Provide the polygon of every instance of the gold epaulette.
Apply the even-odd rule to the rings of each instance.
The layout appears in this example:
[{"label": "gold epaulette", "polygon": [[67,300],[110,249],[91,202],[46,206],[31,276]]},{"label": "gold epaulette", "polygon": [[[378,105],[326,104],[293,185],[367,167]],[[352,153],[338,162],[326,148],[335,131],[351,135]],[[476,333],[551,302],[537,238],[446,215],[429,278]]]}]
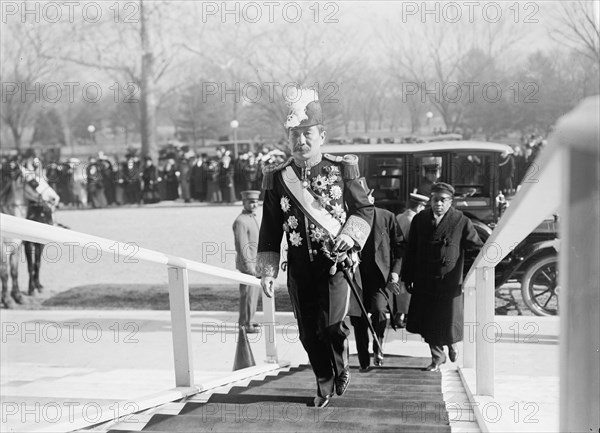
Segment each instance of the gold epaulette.
[{"label": "gold epaulette", "polygon": [[343,161],[343,157],[339,156],[337,156],[330,154],[326,153],[322,155],[324,156],[322,157],[332,162],[340,163]]},{"label": "gold epaulette", "polygon": [[275,163],[264,166],[262,170],[263,177],[262,184],[262,190],[269,190],[273,188],[274,184],[274,174],[279,171],[280,171],[290,164],[293,158],[289,158],[288,160],[279,164]]},{"label": "gold epaulette", "polygon": [[358,163],[359,159],[357,155],[351,154],[347,154],[342,157],[342,163],[343,167],[342,176],[344,180],[352,180],[357,178],[360,176]]}]

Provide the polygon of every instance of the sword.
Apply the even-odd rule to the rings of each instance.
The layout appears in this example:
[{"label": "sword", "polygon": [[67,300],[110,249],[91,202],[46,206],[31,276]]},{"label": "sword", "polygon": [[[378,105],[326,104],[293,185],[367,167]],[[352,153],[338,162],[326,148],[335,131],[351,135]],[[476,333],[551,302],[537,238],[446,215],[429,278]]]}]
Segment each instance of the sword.
[{"label": "sword", "polygon": [[383,352],[383,348],[377,336],[374,328],[371,322],[368,317],[368,314],[365,308],[360,295],[351,275],[350,270],[353,265],[352,260],[347,256],[345,260],[341,264],[343,273],[361,310],[363,316],[367,323],[372,335],[374,341],[381,352]]}]

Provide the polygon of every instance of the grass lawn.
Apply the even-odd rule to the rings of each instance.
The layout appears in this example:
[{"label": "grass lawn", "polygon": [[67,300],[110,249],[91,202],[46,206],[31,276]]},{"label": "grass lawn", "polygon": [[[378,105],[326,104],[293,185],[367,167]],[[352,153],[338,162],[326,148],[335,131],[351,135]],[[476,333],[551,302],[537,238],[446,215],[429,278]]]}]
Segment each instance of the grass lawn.
[{"label": "grass lawn", "polygon": [[[40,303],[38,308],[47,309],[132,309],[155,310],[169,310],[168,285],[126,284],[94,284],[75,287],[59,293]],[[238,311],[239,301],[239,289],[237,285],[196,285],[190,284],[190,307],[192,311]],[[276,311],[292,311],[289,297],[285,289],[279,289],[276,293]],[[262,297],[259,295],[258,310],[262,310]]]}]

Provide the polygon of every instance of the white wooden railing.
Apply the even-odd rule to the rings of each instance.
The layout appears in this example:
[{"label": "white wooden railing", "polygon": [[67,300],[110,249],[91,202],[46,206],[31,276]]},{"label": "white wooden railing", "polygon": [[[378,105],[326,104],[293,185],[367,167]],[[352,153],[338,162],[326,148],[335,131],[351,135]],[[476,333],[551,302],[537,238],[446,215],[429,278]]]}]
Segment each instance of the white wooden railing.
[{"label": "white wooden railing", "polygon": [[[220,277],[231,281],[260,287],[260,280],[252,276],[224,269],[144,248],[140,248],[136,253],[136,259],[167,267],[169,286],[169,298],[171,318],[175,376],[176,387],[195,387],[192,352],[188,276],[189,271]],[[83,233],[31,221],[0,213],[1,235],[44,244],[52,242],[74,245],[94,245],[103,252],[120,255],[125,258],[128,246],[117,242],[119,248],[115,249],[115,241]],[[274,297],[268,298],[263,294],[262,302],[264,317],[264,332],[267,358],[266,363],[278,363],[275,328],[275,306]]]},{"label": "white wooden railing", "polygon": [[475,260],[464,281],[465,301],[464,312],[465,330],[463,368],[475,369],[476,385],[476,395],[494,396],[494,350],[495,278],[495,267],[515,246],[529,235],[542,221],[558,211],[560,204],[560,193],[563,181],[561,160],[564,156],[564,149],[551,146],[541,151],[539,156],[534,162],[524,182]]},{"label": "white wooden railing", "polygon": [[[494,267],[541,222],[551,214],[559,212],[561,244],[559,255],[560,315],[560,382],[561,386],[560,405],[560,431],[592,431],[600,425],[600,397],[597,390],[600,377],[600,321],[599,316],[600,294],[599,282],[600,206],[599,192],[600,172],[600,135],[599,130],[600,98],[594,97],[585,100],[573,111],[559,120],[555,131],[549,138],[547,147],[541,151],[524,183],[476,259],[465,279],[465,313],[464,365],[460,368],[463,378],[470,376],[474,369],[475,390],[467,390],[475,396],[494,397],[494,344],[485,331],[485,326],[494,322]],[[475,339],[471,340],[469,332],[474,325],[476,330]]]}]

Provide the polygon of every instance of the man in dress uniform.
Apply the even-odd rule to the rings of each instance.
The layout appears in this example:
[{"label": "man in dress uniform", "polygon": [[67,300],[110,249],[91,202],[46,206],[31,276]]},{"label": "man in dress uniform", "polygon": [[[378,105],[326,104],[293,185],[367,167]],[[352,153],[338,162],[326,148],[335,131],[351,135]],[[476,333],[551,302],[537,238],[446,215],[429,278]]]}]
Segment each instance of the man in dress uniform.
[{"label": "man in dress uniform", "polygon": [[429,345],[432,356],[432,363],[424,369],[430,371],[439,371],[440,365],[446,362],[443,346],[448,346],[450,360],[454,362],[458,354],[454,343],[462,341],[464,321],[463,314],[463,292],[462,287],[463,269],[465,250],[475,254],[481,247],[482,243],[470,219],[451,206],[455,190],[447,183],[440,182],[434,184],[431,189],[431,207],[417,214],[413,219],[409,232],[408,247],[403,260],[401,275],[411,296],[407,325],[408,332],[420,334]]},{"label": "man in dress uniform", "polygon": [[268,297],[272,296],[280,262],[280,245],[284,232],[287,240],[287,284],[299,330],[300,339],[308,355],[317,383],[316,407],[326,407],[335,390],[337,396],[344,393],[350,380],[347,338],[350,332],[346,317],[350,307],[350,289],[341,270],[341,263],[349,253],[353,255],[363,247],[369,234],[373,216],[373,207],[358,179],[358,157],[351,155],[340,157],[320,153],[326,134],[323,124],[321,106],[313,89],[298,89],[298,96],[289,105],[291,110],[285,122],[292,158],[282,164],[266,166],[263,171],[263,187],[265,195],[257,258],[257,268],[263,290]]},{"label": "man in dress uniform", "polygon": [[[371,232],[361,252],[360,271],[362,287],[362,298],[366,311],[371,314],[371,322],[380,343],[382,342],[387,324],[386,312],[389,311],[392,318],[394,310],[394,294],[399,294],[399,276],[401,260],[401,254],[400,231],[393,213],[385,209],[374,207],[374,218]],[[351,316],[351,322],[353,326],[361,372],[367,371],[370,364],[368,319],[363,316]],[[373,340],[373,364],[378,367],[383,365],[383,349]],[[360,178],[361,183],[368,193],[369,200],[373,203],[372,191],[368,190],[365,178]]]},{"label": "man in dress uniform", "polygon": [[[259,233],[259,224],[256,213],[260,191],[249,190],[241,192],[243,207],[242,213],[236,219],[233,225],[236,253],[236,269],[245,274],[256,276],[256,255]],[[239,288],[240,292],[239,317],[238,323],[240,327],[244,327],[247,333],[259,333],[258,324],[252,322],[257,308],[258,295],[260,290],[258,287],[244,284],[240,284]]]},{"label": "man in dress uniform", "polygon": [[[409,197],[409,207],[401,214],[396,217],[400,232],[401,239],[402,255],[404,255],[408,243],[408,239],[411,223],[415,215],[424,210],[429,201],[429,197],[414,193],[411,193]],[[401,281],[400,286],[400,294],[395,296],[395,305],[396,303],[395,315],[392,322],[401,328],[405,328],[410,300],[411,295],[406,290],[405,284]]]}]

